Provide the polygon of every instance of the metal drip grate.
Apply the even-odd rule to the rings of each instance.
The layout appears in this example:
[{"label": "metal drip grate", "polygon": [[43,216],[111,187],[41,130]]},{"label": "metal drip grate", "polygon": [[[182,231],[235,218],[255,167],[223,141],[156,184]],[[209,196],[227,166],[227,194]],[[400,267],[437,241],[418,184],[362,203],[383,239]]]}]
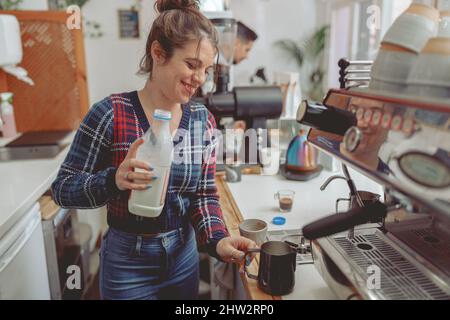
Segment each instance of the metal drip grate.
[{"label": "metal drip grate", "polygon": [[428,228],[422,228],[424,229],[409,230],[395,231],[394,235],[406,243],[407,243],[422,256],[428,258],[450,278],[450,240],[443,235],[439,235],[434,229]]},{"label": "metal drip grate", "polygon": [[363,278],[368,279],[369,275],[367,271],[370,266],[376,266],[380,268],[381,274],[381,288],[375,291],[383,298],[390,300],[399,300],[414,299],[427,300],[431,299],[442,300],[449,300],[450,296],[446,293],[427,277],[416,267],[403,256],[381,237],[379,233],[369,235],[359,235],[351,240],[345,237],[333,238],[336,243],[344,252],[348,257],[352,261],[360,268],[359,273]]}]

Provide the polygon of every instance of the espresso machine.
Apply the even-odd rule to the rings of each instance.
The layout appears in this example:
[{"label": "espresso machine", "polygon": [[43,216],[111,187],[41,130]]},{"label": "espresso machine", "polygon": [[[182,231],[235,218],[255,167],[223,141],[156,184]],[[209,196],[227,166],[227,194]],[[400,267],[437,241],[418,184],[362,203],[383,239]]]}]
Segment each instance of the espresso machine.
[{"label": "espresso machine", "polygon": [[[427,99],[399,94],[393,94],[354,87],[350,90],[344,89],[330,90],[322,103],[304,101],[298,111],[298,121],[311,127],[307,140],[322,151],[342,161],[350,191],[351,204],[349,212],[334,213],[303,228],[303,234],[311,243],[315,266],[325,281],[340,299],[397,300],[450,300],[450,100]],[[366,202],[348,176],[347,165],[384,186],[385,194]]]},{"label": "espresso machine", "polygon": [[[233,63],[235,42],[237,30],[237,23],[235,19],[231,18],[214,18],[210,19],[216,27],[219,37],[219,52],[217,62],[215,66],[215,89],[201,97],[195,98],[195,102],[203,104],[209,109],[214,116],[219,129],[225,129],[219,125],[223,118],[230,118],[245,121],[246,125],[245,139],[239,155],[239,161],[248,164],[253,164],[260,163],[259,154],[259,150],[270,145],[270,141],[267,131],[267,120],[279,118],[282,113],[282,92],[280,87],[276,86],[255,86],[235,87],[230,90],[230,73]],[[225,154],[222,159],[218,155],[218,160],[225,160]]]}]

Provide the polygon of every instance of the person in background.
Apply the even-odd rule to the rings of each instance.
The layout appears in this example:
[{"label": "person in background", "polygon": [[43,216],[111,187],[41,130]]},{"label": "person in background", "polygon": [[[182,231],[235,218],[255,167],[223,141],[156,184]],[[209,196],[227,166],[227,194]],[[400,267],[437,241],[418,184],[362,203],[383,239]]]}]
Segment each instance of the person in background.
[{"label": "person in background", "polygon": [[[237,34],[235,44],[233,59],[233,64],[236,65],[240,63],[247,58],[254,44],[258,37],[256,33],[244,24],[238,20],[237,25]],[[214,81],[214,75],[210,74],[203,88],[197,92],[197,96],[201,97],[213,91],[215,87]]]},{"label": "person in background", "polygon": [[238,20],[237,35],[235,43],[234,59],[233,63],[236,65],[240,63],[247,58],[254,44],[258,37],[256,33],[243,23]]},{"label": "person in background", "polygon": [[[214,135],[216,124],[212,115],[205,106],[192,103],[191,99],[213,68],[218,39],[215,27],[199,10],[197,0],[156,0],[155,7],[160,14],[153,23],[147,41],[146,52],[141,64],[141,73],[149,76],[143,90],[114,94],[93,105],[84,119],[77,132],[68,154],[52,184],[52,192],[55,202],[62,207],[83,209],[107,206],[108,229],[103,238],[100,254],[100,294],[102,299],[197,299],[199,283],[199,257],[197,245],[221,261],[241,263],[245,252],[257,246],[254,242],[242,237],[230,237],[224,222],[215,183],[217,139]],[[152,180],[161,179],[152,172],[152,164],[136,160],[137,149],[143,143],[142,136],[154,124],[153,113],[155,109],[163,109],[172,113],[170,128],[174,135],[174,148],[183,153],[184,162],[172,164],[163,213],[157,218],[145,218],[134,215],[128,211],[128,201],[131,190],[144,190]],[[200,151],[202,156],[199,162],[197,155]]]},{"label": "person in background", "polygon": [[[234,65],[240,64],[243,60],[247,59],[250,52],[253,47],[255,41],[257,40],[258,36],[256,33],[243,23],[240,21],[238,21],[237,25],[237,35],[235,43],[234,59],[233,61]],[[246,129],[246,125],[245,121],[238,120],[234,122],[233,127],[236,131],[237,130],[241,136]]]}]

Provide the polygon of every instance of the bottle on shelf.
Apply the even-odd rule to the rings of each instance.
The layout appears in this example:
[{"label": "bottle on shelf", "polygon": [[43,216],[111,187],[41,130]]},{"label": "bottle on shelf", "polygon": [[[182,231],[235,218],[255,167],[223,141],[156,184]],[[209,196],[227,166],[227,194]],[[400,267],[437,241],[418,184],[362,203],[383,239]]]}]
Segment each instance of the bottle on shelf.
[{"label": "bottle on shelf", "polygon": [[0,125],[0,129],[2,132],[4,138],[8,138],[15,137],[17,133],[14,115],[13,102],[13,93],[8,92],[0,93],[0,118],[1,116]]}]

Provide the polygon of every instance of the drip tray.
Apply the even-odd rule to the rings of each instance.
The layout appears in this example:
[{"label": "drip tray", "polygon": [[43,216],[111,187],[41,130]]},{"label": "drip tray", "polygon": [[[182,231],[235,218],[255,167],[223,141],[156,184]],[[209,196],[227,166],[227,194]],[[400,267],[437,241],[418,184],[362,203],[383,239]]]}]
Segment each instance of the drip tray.
[{"label": "drip tray", "polygon": [[434,283],[430,278],[392,246],[387,239],[381,232],[378,231],[372,234],[364,234],[358,235],[350,240],[346,236],[329,238],[333,245],[348,263],[353,267],[354,271],[363,279],[368,280],[368,275],[367,271],[369,266],[376,266],[380,268],[381,274],[380,288],[376,290],[376,295],[383,299],[394,300],[403,300],[412,299],[427,300],[431,299],[442,300],[450,300],[450,295]]},{"label": "drip tray", "polygon": [[436,266],[450,278],[450,240],[448,236],[446,236],[431,228],[423,228],[421,229],[412,229],[393,231],[394,235],[415,250],[422,256],[433,262]]}]

